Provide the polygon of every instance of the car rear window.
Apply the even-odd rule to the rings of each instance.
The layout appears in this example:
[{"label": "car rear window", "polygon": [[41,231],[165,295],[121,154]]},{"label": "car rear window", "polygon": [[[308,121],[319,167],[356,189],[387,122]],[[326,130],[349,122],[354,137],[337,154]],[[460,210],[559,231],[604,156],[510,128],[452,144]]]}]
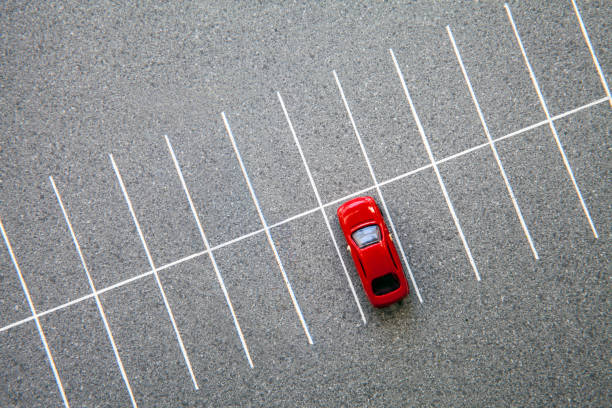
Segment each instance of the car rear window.
[{"label": "car rear window", "polygon": [[352,237],[356,244],[361,248],[371,245],[380,241],[381,239],[381,235],[379,227],[376,225],[371,225],[359,229],[352,234]]},{"label": "car rear window", "polygon": [[390,273],[377,278],[372,281],[372,289],[375,295],[380,296],[397,290],[400,286],[399,280],[395,274]]}]

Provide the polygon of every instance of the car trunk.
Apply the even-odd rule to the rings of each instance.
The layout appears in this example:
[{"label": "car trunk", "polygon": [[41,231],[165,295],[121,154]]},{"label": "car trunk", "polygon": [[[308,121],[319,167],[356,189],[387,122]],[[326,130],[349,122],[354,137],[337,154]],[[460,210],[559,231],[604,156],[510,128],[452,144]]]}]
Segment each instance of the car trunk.
[{"label": "car trunk", "polygon": [[396,274],[397,268],[393,262],[392,257],[386,245],[382,241],[378,243],[367,247],[361,250],[364,255],[361,260],[367,276],[369,280],[377,278],[392,272]]}]

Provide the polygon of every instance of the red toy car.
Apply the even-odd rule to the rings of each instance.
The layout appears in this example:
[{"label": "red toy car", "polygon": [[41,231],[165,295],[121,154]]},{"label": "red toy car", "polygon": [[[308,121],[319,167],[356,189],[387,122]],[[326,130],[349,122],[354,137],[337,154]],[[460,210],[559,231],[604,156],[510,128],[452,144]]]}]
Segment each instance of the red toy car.
[{"label": "red toy car", "polygon": [[368,298],[374,307],[384,307],[401,300],[410,292],[399,257],[381,213],[373,198],[365,196],[353,199],[340,206],[337,211],[338,219],[348,245],[347,248],[351,254]]}]

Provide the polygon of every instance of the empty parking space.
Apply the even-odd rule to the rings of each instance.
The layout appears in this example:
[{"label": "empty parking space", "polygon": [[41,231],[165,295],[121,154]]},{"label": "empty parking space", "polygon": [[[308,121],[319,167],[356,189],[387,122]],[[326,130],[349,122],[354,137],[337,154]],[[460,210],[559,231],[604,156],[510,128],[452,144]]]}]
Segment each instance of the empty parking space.
[{"label": "empty parking space", "polygon": [[14,322],[32,316],[27,303],[26,298],[20,285],[19,279],[12,265],[7,249],[3,249],[0,253],[2,284],[0,287],[0,294],[3,298],[0,302],[0,309],[1,323],[3,327]]},{"label": "empty parking space", "polygon": [[[12,187],[6,187],[5,192],[11,194],[10,188],[24,192],[25,202],[17,202],[8,197],[7,203],[15,205],[5,209],[1,218],[5,226],[7,235],[13,247],[14,253],[30,292],[35,307],[42,311],[77,298],[88,293],[87,279],[78,267],[79,261],[70,237],[62,221],[61,211],[57,205],[53,191],[47,180],[41,179],[36,184],[32,180],[8,177],[5,179]],[[25,235],[13,233],[15,224],[22,231],[28,231]],[[10,263],[7,273],[16,274]]]},{"label": "empty parking space", "polygon": [[[316,206],[316,201],[305,172],[303,170],[301,160],[292,138],[280,104],[275,93],[270,92],[256,95],[232,109],[232,113],[227,116],[248,172],[263,209],[267,221],[272,224]],[[254,111],[252,106],[258,106],[262,108]],[[267,146],[276,146],[268,150]]]},{"label": "empty parking space", "polygon": [[387,49],[381,48],[366,58],[357,56],[336,68],[340,78],[365,147],[371,160],[375,174],[379,180],[386,180],[427,164],[428,160],[401,88],[398,84]]},{"label": "empty parking space", "polygon": [[[448,190],[456,209],[458,217],[463,221],[462,225],[477,264],[484,280],[497,280],[507,265],[513,264],[511,270],[522,270],[538,261],[533,257],[529,242],[523,231],[492,154],[491,150],[487,147],[441,165],[441,172],[448,181]],[[529,224],[530,232],[539,227],[538,223]],[[523,197],[518,195],[517,200],[520,204],[524,203]],[[538,242],[534,242],[534,247],[538,249]],[[501,241],[505,245],[498,245]]]},{"label": "empty parking space", "polygon": [[[537,95],[533,89],[519,49],[504,10],[500,7],[494,7],[485,19],[482,15],[477,14],[469,16],[463,21],[456,23],[449,22],[457,45],[492,137],[500,137],[520,128],[544,120],[545,116],[541,109]],[[476,133],[482,129],[475,128]]]},{"label": "empty parking space", "polygon": [[550,111],[554,115],[571,109],[589,102],[599,95],[605,95],[605,91],[602,86],[590,53],[581,32],[573,7],[566,2],[536,5],[528,10],[519,8],[514,15],[515,22],[520,28],[519,32]]},{"label": "empty parking space", "polygon": [[360,157],[359,146],[356,141],[331,70],[316,72],[316,77],[306,84],[297,84],[281,93],[286,105],[295,129],[300,139],[304,153],[323,201],[326,202],[354,192],[370,185],[366,163]]},{"label": "empty parking space", "polygon": [[[593,49],[593,52],[597,57],[601,74],[605,80],[605,84],[608,85],[608,93],[609,91],[609,79],[611,75],[612,69],[607,63],[610,57],[610,49],[606,46],[608,35],[607,30],[601,30],[600,27],[606,27],[607,21],[605,17],[605,13],[601,13],[602,8],[606,6],[605,2],[597,1],[587,3],[574,1],[573,5],[575,4],[581,19],[585,31]],[[603,82],[601,87],[605,87]],[[577,21],[580,23],[580,19]]]},{"label": "empty parking space", "polygon": [[[212,392],[219,384],[230,383],[248,374],[249,363],[234,325],[232,317],[210,261],[206,255],[186,262],[163,271],[161,277],[174,312],[200,388],[205,392]],[[239,293],[230,293],[230,297],[234,302]],[[239,319],[240,325],[244,324],[243,320]],[[174,337],[167,340],[174,341]]]},{"label": "empty parking space", "polygon": [[[398,44],[392,47],[423,126],[435,158],[439,159],[462,151],[486,140],[480,129],[480,124],[467,89],[462,80],[461,72],[455,58],[452,47],[444,31],[437,27],[433,29],[418,30],[409,44]],[[389,73],[398,88],[403,87],[395,71],[393,61],[389,59],[390,68]],[[452,120],[439,120],[442,118],[452,118]]]},{"label": "empty parking space", "polygon": [[[107,156],[96,155],[84,165],[76,165],[73,172],[56,172],[53,176],[76,235],[96,288],[101,289],[133,277],[148,270],[148,264],[128,209],[123,200],[122,194]],[[61,209],[56,200],[54,210],[58,219],[58,237],[70,239],[69,229],[62,216]],[[85,271],[75,262],[74,271],[85,278]],[[46,186],[53,195],[51,182],[46,178]],[[72,250],[74,255],[78,255],[73,245]]]},{"label": "empty parking space", "polygon": [[[193,253],[202,249],[199,238],[198,231],[183,195],[181,186],[163,138],[156,135],[149,137],[143,137],[131,147],[135,148],[140,143],[139,149],[146,151],[150,154],[150,158],[144,162],[140,161],[139,155],[132,155],[130,149],[115,157],[118,171],[124,182],[126,191],[141,229],[155,263],[161,265]],[[116,183],[118,190],[120,186],[118,180]]]},{"label": "empty parking space", "polygon": [[123,380],[109,341],[94,301],[88,300],[72,307],[47,316],[41,319],[41,324],[44,330],[60,376],[70,406],[93,406],[105,403],[118,406],[131,406],[130,399],[127,387]]},{"label": "empty parking space", "polygon": [[[240,171],[239,164],[235,156],[218,111],[213,115],[206,115],[201,129],[193,132],[184,131],[167,135],[174,149],[195,207],[210,244],[214,246],[261,228],[255,207],[250,200],[249,191]],[[196,229],[196,225],[193,216],[189,214],[188,201],[179,185],[174,197],[176,208],[186,208],[190,217],[189,222]],[[158,143],[164,148],[169,161],[171,157],[163,137],[159,137]],[[177,186],[180,181],[175,169],[169,176],[172,181],[176,180]],[[194,240],[200,249],[203,249],[199,235]]]},{"label": "empty parking space", "polygon": [[589,224],[581,210],[579,201],[563,166],[563,162],[548,128],[543,127],[525,133],[522,137],[506,140],[498,144],[500,155],[506,163],[510,181],[514,187],[517,196],[522,197],[525,220],[528,225],[534,225],[532,232],[534,240],[541,247],[540,256],[546,253],[547,257],[554,257],[563,248],[560,243],[570,243],[575,240],[591,239]]},{"label": "empty parking space", "polygon": [[63,407],[64,405],[44,350],[41,346],[39,335],[35,323],[31,322],[0,334],[0,351],[3,363],[4,373],[1,378],[3,392],[0,398],[3,406],[17,406],[21,405],[36,406]]},{"label": "empty parking space", "polygon": [[[303,354],[308,346],[308,340],[293,305],[287,288],[283,281],[281,272],[265,236],[261,234],[257,236],[245,239],[235,246],[221,249],[216,253],[218,266],[224,273],[225,283],[234,303],[234,307],[250,350],[254,365],[279,369]],[[298,304],[301,305],[299,293],[296,293]]]},{"label": "empty parking space", "polygon": [[610,194],[610,187],[608,182],[610,178],[610,141],[609,136],[610,132],[609,119],[594,126],[585,124],[590,123],[594,116],[602,118],[610,118],[611,112],[606,102],[585,111],[580,112],[562,119],[556,122],[560,138],[566,150],[568,158],[572,164],[578,184],[583,186],[582,192],[595,224],[602,235],[610,233],[609,226],[606,230],[607,221],[610,217],[610,208],[607,198]]},{"label": "empty parking space", "polygon": [[[130,382],[137,404],[143,406],[168,405],[179,396],[183,398],[194,390],[193,385],[178,343],[158,288],[153,278],[149,277],[117,290],[101,295],[101,300],[103,304]],[[120,377],[119,371],[112,367],[119,381]]]}]

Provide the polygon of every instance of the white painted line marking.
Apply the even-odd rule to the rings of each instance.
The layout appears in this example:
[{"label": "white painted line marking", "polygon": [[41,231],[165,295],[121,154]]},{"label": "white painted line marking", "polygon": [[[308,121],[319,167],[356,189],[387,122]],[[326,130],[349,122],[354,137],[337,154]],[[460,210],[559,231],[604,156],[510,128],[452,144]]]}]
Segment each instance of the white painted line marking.
[{"label": "white painted line marking", "polygon": [[409,92],[402,72],[397,61],[394,53],[392,49],[389,49],[392,58],[404,91],[406,97],[410,106],[411,111],[425,147],[431,163],[440,185],[448,207],[457,229],[467,255],[470,263],[474,271],[477,280],[480,281],[481,279],[470,249],[461,227],[459,220],[456,214],[452,203],[443,181],[428,141]]},{"label": "white painted line marking", "polygon": [[68,227],[74,244],[79,256],[82,265],[87,277],[94,298],[105,328],[124,382],[128,391],[133,407],[137,408],[137,405],[119,353],[105,313],[99,297],[96,293],[96,289],[92,278],[89,271],[81,249],[68,216],[59,192],[52,176],[48,176]]},{"label": "white painted line marking", "polygon": [[35,319],[35,318],[40,316],[40,313],[35,316],[33,315],[23,319],[19,320],[7,325],[2,327],[0,330],[0,332],[6,331],[12,328],[17,327],[30,321]]},{"label": "white painted line marking", "polygon": [[[151,270],[134,276],[104,288],[98,290],[94,293],[88,294],[58,306],[36,314],[36,317],[40,317],[66,308],[91,298],[95,295],[99,295],[126,285],[141,279],[145,277],[153,275],[153,270]],[[205,250],[184,257],[161,266],[157,267],[156,271],[159,272],[171,267],[201,256],[206,254],[209,252]],[[212,252],[213,251],[240,241],[263,232],[264,230],[260,229],[223,243],[211,248]],[[0,332],[1,332],[28,322],[36,318],[32,316],[0,328]]]},{"label": "white painted line marking", "polygon": [[501,174],[515,210],[534,257],[537,261],[539,257],[528,228],[525,222],[521,211],[505,171],[498,153],[491,136],[483,114],[469,78],[453,35],[449,25],[446,28],[454,51],[460,66],[471,96],[475,106],[481,123],[495,159]]},{"label": "white painted line marking", "polygon": [[280,93],[278,91],[277,94],[278,98],[287,121],[294,140],[302,160],[315,195],[322,215],[327,227],[343,269],[351,291],[360,314],[364,325],[367,323],[361,304],[357,296],[354,286],[347,269],[330,224],[325,212],[322,201],[312,175],[293,126],[283,100]]},{"label": "white painted line marking", "polygon": [[578,196],[583,210],[587,218],[593,233],[596,239],[598,238],[598,233],[592,220],[588,209],[575,179],[572,169],[568,160],[564,149],[559,138],[556,128],[550,115],[547,106],[531,65],[526,54],[526,52],[516,26],[510,9],[506,2],[504,5],[510,22],[530,75],[532,82],[537,93],[543,110],[546,116],[550,128],[556,143],[563,159],[564,164],[569,175],[575,190]]},{"label": "white painted line marking", "polygon": [[162,296],[163,300],[165,306],[173,327],[182,353],[190,375],[195,389],[199,389],[189,358],[177,325],[163,286],[159,277],[157,268],[156,268],[145,239],[128,194],[121,175],[113,157],[112,154],[109,154],[110,159],[133,220],[137,229],[137,231],[144,249],[156,282]]},{"label": "white painted line marking", "polygon": [[494,143],[516,136],[529,131],[548,124],[548,120],[544,120],[528,126],[503,136],[496,139],[494,139]]},{"label": "white painted line marking", "polygon": [[15,256],[12,247],[5,230],[1,218],[0,221],[0,229],[11,259],[16,271],[33,317],[42,343],[44,347],[51,368],[64,404],[66,408],[69,408],[69,404],[57,369],[40,322],[28,288],[22,275],[22,273]]},{"label": "white painted line marking", "polygon": [[[153,274],[153,269],[96,291],[96,293],[88,294],[37,314],[12,323],[0,328],[0,332],[16,327],[35,319],[55,312],[79,303],[98,295],[123,286]],[[609,97],[604,97],[597,100],[566,112],[552,117],[553,121],[570,115],[596,105],[609,101]],[[492,140],[495,143],[514,137],[549,123],[545,120]],[[478,150],[489,146],[489,142],[486,142],[436,161],[436,164],[444,163]],[[213,251],[217,250],[266,231],[262,228],[209,248]],[[207,254],[207,249],[184,257],[161,266],[156,269],[158,272],[171,267],[201,256]],[[381,186],[391,183],[433,167],[431,163],[407,172],[385,181],[379,183],[378,185]],[[337,204],[353,197],[375,189],[375,185],[371,186],[324,204],[323,207],[328,207]],[[271,229],[302,217],[319,211],[318,207],[311,209],[290,217],[268,227]]]},{"label": "white painted line marking", "polygon": [[428,164],[394,177],[388,180],[379,183],[380,186],[382,186],[399,180],[411,175],[415,174],[432,167],[432,164]]},{"label": "white painted line marking", "polygon": [[[37,314],[5,326],[0,329],[0,333],[1,332],[28,322],[36,319],[53,313],[77,304],[83,301],[90,299],[94,297],[93,292],[88,294],[80,297],[60,305],[44,311]],[[96,292],[96,295],[112,289],[110,287],[102,289]],[[123,280],[123,284],[130,283]],[[122,285],[115,284],[117,285],[111,285],[117,287]]]},{"label": "white painted line marking", "polygon": [[[329,202],[323,204],[323,207],[327,207],[335,205],[343,202],[348,200],[349,199],[360,195],[371,191],[376,189],[376,185],[372,185],[370,186],[355,192],[349,194],[342,197]],[[380,183],[380,185],[384,185],[386,183]]]},{"label": "white painted line marking", "polygon": [[560,119],[588,108],[599,104],[611,100],[610,97],[604,97],[574,109],[568,111],[557,115],[550,118],[554,121]]},{"label": "white painted line marking", "polygon": [[334,69],[333,74],[346,110],[358,141],[363,155],[367,164],[369,171],[384,210],[387,219],[392,230],[393,235],[399,247],[403,260],[408,272],[419,301],[423,304],[423,300],[413,275],[410,265],[406,256],[401,242],[400,237],[395,228],[395,226],[388,209],[379,184],[376,178],[370,161],[357,128],[342,87],[336,72]]},{"label": "white painted line marking", "polygon": [[283,220],[269,226],[269,230],[274,228],[285,224],[291,221],[301,218],[305,216],[316,212],[320,210],[317,206],[316,208],[311,209],[295,215]]},{"label": "white painted line marking", "polygon": [[211,252],[209,242],[205,234],[198,215],[187,187],[182,171],[180,167],[173,148],[167,135],[166,134],[165,139],[177,172],[179,176],[181,183],[199,230],[202,239],[214,269],[217,279],[225,298],[227,304],[232,316],[235,327],[240,339],[242,346],[250,367],[254,367],[245,339],[231,301],[230,297],[219,269],[212,251]]},{"label": "white painted line marking", "polygon": [[281,272],[284,282],[289,293],[296,312],[298,316],[309,343],[312,345],[313,341],[299,305],[296,298],[275,245],[273,241],[258,200],[250,180],[238,149],[228,121],[224,112],[221,113],[230,140],[238,160],[244,177],[246,181],[251,195],[267,237],[269,243],[274,253],[276,260]]},{"label": "white painted line marking", "polygon": [[595,65],[603,87],[605,91],[611,107],[612,107],[612,100],[608,84],[606,80],[598,60],[595,53],[587,31],[575,0],[571,0],[575,13],[578,19],[581,30],[590,52]]}]

